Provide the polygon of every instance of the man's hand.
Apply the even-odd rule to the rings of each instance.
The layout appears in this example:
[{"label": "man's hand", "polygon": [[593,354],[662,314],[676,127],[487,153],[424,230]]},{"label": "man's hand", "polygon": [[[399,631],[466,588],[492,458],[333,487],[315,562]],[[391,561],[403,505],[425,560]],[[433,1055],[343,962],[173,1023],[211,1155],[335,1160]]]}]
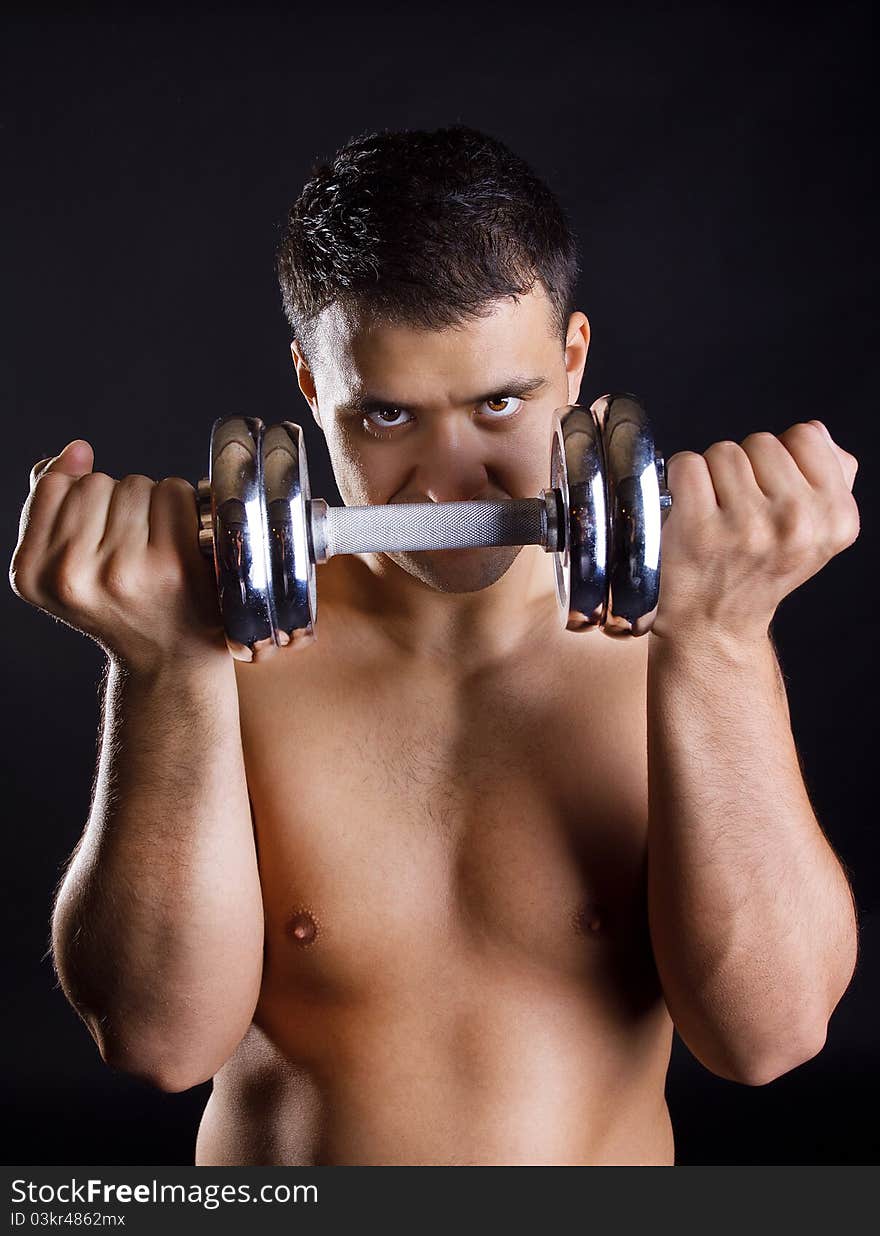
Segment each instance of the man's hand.
[{"label": "man's hand", "polygon": [[686,637],[697,627],[741,639],[765,636],[779,602],[855,541],[861,529],[857,504],[851,492],[858,467],[856,457],[839,447],[819,420],[795,424],[778,437],[768,432],[751,433],[740,445],[727,440],[714,443],[702,455],[688,451],[676,453],[667,462],[667,482],[674,501],[662,533],[661,585],[653,635]]},{"label": "man's hand", "polygon": [[55,457],[39,461],[30,472],[29,493],[20,515],[19,538],[9,569],[9,581],[17,596],[94,639],[112,658],[129,669],[150,672],[159,665],[187,660],[194,664],[229,660],[212,571],[198,549],[198,515],[195,490],[184,478],[170,477],[157,483],[147,476],[130,475],[118,480],[93,470],[94,454],[90,443],[75,438]]}]

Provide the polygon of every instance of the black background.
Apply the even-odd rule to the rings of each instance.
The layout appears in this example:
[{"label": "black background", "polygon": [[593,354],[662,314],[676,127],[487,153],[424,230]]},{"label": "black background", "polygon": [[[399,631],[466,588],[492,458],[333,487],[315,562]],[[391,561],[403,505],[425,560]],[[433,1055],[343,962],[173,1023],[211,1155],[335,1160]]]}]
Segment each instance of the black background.
[{"label": "black background", "polygon": [[[818,417],[861,463],[855,486],[863,527],[857,542],[783,602],[774,625],[807,785],[822,826],[850,872],[862,919],[862,958],[818,1057],[764,1088],[741,1087],[706,1072],[676,1037],[667,1089],[680,1164],[864,1164],[877,1162],[877,814],[874,801],[876,624],[869,591],[876,559],[875,316],[876,255],[871,75],[877,53],[868,5],[587,4],[543,6],[324,5],[275,7],[24,9],[5,16],[2,33],[2,339],[0,361],[3,424],[2,552],[11,559],[30,466],[78,436],[93,443],[96,471],[201,477],[213,418],[235,412],[304,424],[315,493],[339,502],[320,436],[297,389],[272,263],[280,225],[314,162],[367,128],[433,128],[460,120],[502,138],[546,179],[573,217],[584,261],[579,297],[593,334],[580,402],[616,387],[643,397],[666,455]],[[208,1086],[168,1096],[108,1069],[55,982],[46,951],[51,891],[89,813],[103,656],[97,646],[5,590],[4,605],[5,1037],[6,1163],[190,1164]]]}]

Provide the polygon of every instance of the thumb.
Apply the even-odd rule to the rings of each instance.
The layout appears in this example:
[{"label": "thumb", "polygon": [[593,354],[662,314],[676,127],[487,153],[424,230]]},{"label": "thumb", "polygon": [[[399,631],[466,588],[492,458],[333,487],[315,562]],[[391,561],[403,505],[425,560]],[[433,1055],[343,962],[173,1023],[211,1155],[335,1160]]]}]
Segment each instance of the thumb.
[{"label": "thumb", "polygon": [[30,481],[31,489],[39,477],[50,471],[63,473],[72,477],[80,477],[91,471],[94,463],[94,451],[86,440],[76,439],[67,444],[58,455],[39,461],[32,470]]}]

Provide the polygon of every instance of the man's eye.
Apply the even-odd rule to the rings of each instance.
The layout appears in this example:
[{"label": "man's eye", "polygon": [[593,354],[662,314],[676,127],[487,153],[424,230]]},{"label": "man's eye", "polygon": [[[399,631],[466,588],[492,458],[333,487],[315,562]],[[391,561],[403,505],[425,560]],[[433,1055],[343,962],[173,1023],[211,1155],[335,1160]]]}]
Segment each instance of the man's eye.
[{"label": "man's eye", "polygon": [[[409,415],[402,410],[394,408],[381,409],[374,410],[366,414],[364,418],[371,425],[384,428],[394,428],[406,422],[398,420],[400,416]],[[374,417],[378,419],[373,420]]]},{"label": "man's eye", "polygon": [[[516,397],[509,397],[501,395],[486,400],[482,406],[488,408],[490,412],[490,418],[501,419],[505,417],[515,415],[524,401]],[[511,411],[510,404],[519,405]]]}]

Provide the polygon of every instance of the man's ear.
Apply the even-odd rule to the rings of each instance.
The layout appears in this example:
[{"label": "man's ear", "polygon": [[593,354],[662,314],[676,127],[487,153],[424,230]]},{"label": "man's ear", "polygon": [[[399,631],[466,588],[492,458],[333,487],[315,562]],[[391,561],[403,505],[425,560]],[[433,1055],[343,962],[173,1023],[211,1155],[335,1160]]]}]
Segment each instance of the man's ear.
[{"label": "man's ear", "polygon": [[569,319],[566,338],[565,361],[569,387],[568,401],[571,405],[577,403],[589,348],[591,333],[589,320],[582,312],[576,311]]},{"label": "man's ear", "polygon": [[314,419],[319,428],[323,431],[319,413],[316,386],[313,375],[295,339],[291,341],[290,348],[297,375],[299,388],[309,405]]}]

